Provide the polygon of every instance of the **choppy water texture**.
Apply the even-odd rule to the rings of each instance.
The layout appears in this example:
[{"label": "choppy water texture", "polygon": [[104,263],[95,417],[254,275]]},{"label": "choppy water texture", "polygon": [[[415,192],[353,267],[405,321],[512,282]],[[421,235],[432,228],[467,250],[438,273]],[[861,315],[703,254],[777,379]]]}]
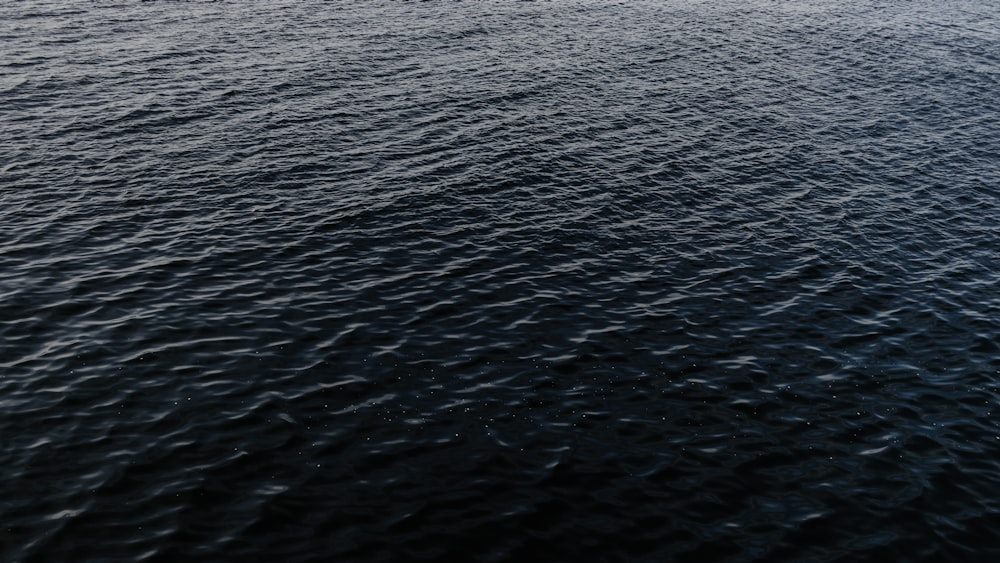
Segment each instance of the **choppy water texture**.
[{"label": "choppy water texture", "polygon": [[1000,4],[976,0],[413,2],[85,2],[57,1],[0,4],[0,558],[6,561],[303,560],[794,561],[994,560],[1000,553],[1000,118]]}]

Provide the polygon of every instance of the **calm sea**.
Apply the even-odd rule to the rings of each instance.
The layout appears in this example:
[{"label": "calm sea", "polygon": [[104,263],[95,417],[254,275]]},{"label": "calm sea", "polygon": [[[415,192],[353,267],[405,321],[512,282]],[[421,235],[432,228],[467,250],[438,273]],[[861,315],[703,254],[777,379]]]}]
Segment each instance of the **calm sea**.
[{"label": "calm sea", "polygon": [[0,561],[96,561],[996,561],[1000,550],[1000,3],[983,0],[314,1],[8,1],[0,3]]}]

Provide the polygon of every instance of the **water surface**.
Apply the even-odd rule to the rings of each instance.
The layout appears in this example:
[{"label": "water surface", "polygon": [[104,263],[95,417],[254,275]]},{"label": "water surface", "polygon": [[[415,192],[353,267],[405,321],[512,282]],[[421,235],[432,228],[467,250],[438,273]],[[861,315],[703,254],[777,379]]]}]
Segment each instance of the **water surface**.
[{"label": "water surface", "polygon": [[77,2],[50,0],[0,5],[0,558],[9,561],[313,560],[794,561],[990,560],[1000,553],[1000,393],[1000,7],[990,2],[928,0],[428,2]]}]

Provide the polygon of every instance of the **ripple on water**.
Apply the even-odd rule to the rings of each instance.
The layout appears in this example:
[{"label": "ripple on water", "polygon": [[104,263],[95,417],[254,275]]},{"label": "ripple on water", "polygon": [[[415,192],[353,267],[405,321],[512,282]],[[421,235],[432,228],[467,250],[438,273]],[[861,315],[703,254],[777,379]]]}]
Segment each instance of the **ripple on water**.
[{"label": "ripple on water", "polygon": [[414,559],[788,560],[978,558],[996,550],[999,430],[992,421],[998,395],[997,216],[996,9],[983,3],[773,2],[499,3],[98,3],[83,7],[51,1],[0,7],[6,58],[0,64],[0,90],[8,108],[0,124],[0,468],[11,493],[0,506],[0,552],[5,560],[172,560],[177,558]]}]

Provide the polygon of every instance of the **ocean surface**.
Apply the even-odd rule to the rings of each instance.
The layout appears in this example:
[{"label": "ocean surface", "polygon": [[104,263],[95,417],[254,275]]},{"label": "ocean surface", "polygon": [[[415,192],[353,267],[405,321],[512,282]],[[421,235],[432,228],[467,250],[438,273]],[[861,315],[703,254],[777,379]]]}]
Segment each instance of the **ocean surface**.
[{"label": "ocean surface", "polygon": [[9,1],[0,4],[0,561],[101,561],[996,561],[1000,554],[1000,3],[982,0],[335,1]]}]

